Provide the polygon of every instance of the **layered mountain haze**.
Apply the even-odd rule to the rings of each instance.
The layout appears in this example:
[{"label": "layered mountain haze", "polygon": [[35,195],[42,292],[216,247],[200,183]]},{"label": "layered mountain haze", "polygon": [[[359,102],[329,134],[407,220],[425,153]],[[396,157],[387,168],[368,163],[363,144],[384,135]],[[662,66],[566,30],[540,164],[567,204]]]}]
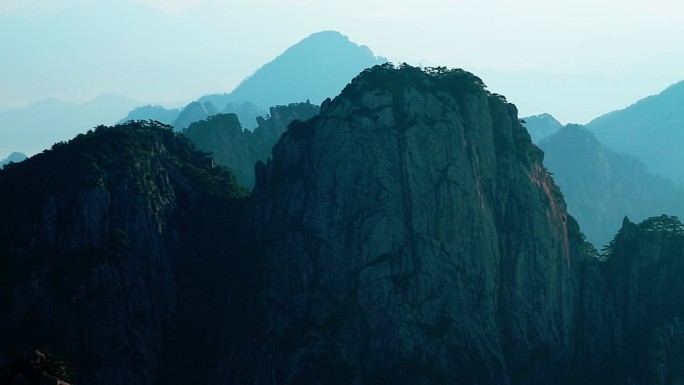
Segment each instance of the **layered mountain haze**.
[{"label": "layered mountain haze", "polygon": [[47,99],[22,107],[11,109],[0,114],[0,153],[9,153],[13,151],[18,151],[31,155],[35,154],[49,148],[55,143],[68,140],[79,133],[83,133],[99,124],[114,124],[132,108],[141,103],[118,95],[110,94],[102,94],[88,102],[82,103],[63,102],[55,99]]},{"label": "layered mountain haze", "polygon": [[545,139],[560,130],[564,126],[551,115],[546,113],[538,115],[523,117],[524,124],[535,144],[539,144],[541,140]]},{"label": "layered mountain haze", "polygon": [[181,112],[181,108],[167,108],[157,105],[146,105],[144,106],[138,107],[129,112],[126,117],[117,122],[120,124],[133,120],[151,120],[170,125],[175,121]]},{"label": "layered mountain haze", "polygon": [[212,116],[205,120],[193,123],[183,132],[199,149],[212,154],[212,158],[219,164],[227,167],[234,171],[237,180],[241,185],[251,189],[254,184],[254,168],[257,161],[267,162],[274,145],[285,131],[287,126],[295,120],[306,120],[318,114],[318,107],[307,102],[274,107],[270,108],[270,114],[266,119],[262,118],[257,119],[258,126],[252,131],[243,128],[236,114],[220,114]]},{"label": "layered mountain haze", "polygon": [[680,166],[684,161],[680,147],[684,140],[684,80],[669,87],[660,93],[643,99],[624,109],[606,114],[589,122],[586,126],[604,143],[615,150],[636,156],[643,160],[651,171],[670,178],[679,184],[684,184],[684,170]]},{"label": "layered mountain haze", "polygon": [[[335,100],[323,102],[318,118],[292,125],[273,150],[273,160],[257,169],[257,183],[250,198],[247,233],[256,237],[266,276],[260,297],[272,326],[263,345],[244,348],[254,353],[245,360],[259,363],[262,370],[252,381],[265,384],[294,383],[324,384],[337,379],[349,384],[412,383],[552,383],[562,379],[574,350],[576,307],[579,300],[575,267],[582,262],[582,243],[576,223],[568,217],[560,193],[541,164],[542,154],[531,142],[512,105],[486,91],[479,78],[462,70],[430,69],[384,65],[362,72]],[[224,371],[223,382],[243,376]]]},{"label": "layered mountain haze", "polygon": [[252,103],[248,102],[243,102],[239,104],[228,103],[222,111],[218,111],[212,102],[200,102],[196,101],[189,104],[179,112],[171,123],[177,131],[182,131],[189,127],[192,123],[207,119],[219,113],[231,113],[236,115],[241,125],[246,128],[253,129],[257,124],[257,119],[261,116],[266,115],[266,110],[258,107]]},{"label": "layered mountain haze", "polygon": [[[237,115],[243,128],[255,129],[257,117],[263,116],[269,107],[302,102],[321,103],[324,99],[332,97],[363,69],[388,61],[384,58],[375,56],[368,47],[355,44],[345,36],[335,31],[323,31],[311,35],[294,45],[270,62],[264,65],[243,81],[231,93],[206,95],[186,106],[172,124],[178,131],[187,128],[191,123],[200,121],[218,113],[233,113]],[[142,119],[152,119],[151,115]]]},{"label": "layered mountain haze", "polygon": [[649,172],[645,164],[635,157],[613,151],[600,143],[590,131],[580,125],[567,125],[554,134],[541,141],[539,146],[545,153],[544,164],[553,173],[555,181],[561,189],[568,205],[568,211],[576,218],[589,241],[599,248],[608,243],[622,225],[622,220],[626,216],[635,221],[641,221],[649,217],[664,214],[684,216],[684,189],[676,186],[672,181]]},{"label": "layered mountain haze", "polygon": [[[158,122],[135,122],[97,129],[0,172],[0,251],[0,329],[0,365],[22,351],[43,347],[63,357],[73,372],[74,383],[111,385],[174,384],[440,384],[455,383],[492,385],[651,384],[672,385],[683,381],[684,331],[684,225],[672,216],[651,217],[639,224],[627,220],[601,255],[586,240],[544,164],[544,153],[533,144],[512,103],[487,90],[480,78],[464,70],[383,64],[362,71],[335,98],[324,100],[319,108],[310,103],[274,107],[253,132],[243,129],[236,114],[221,114],[190,126],[182,136]],[[231,171],[216,164],[221,157],[236,164],[236,175],[243,172],[235,159],[257,159],[254,188],[248,197]]]},{"label": "layered mountain haze", "polygon": [[25,154],[17,152],[12,152],[7,158],[0,160],[0,168],[1,168],[5,165],[11,162],[20,162],[26,159],[27,157]]},{"label": "layered mountain haze", "polygon": [[[31,345],[58,352],[76,372],[74,383],[122,384],[150,384],[173,372],[177,381],[187,381],[190,376],[201,383],[210,363],[203,361],[218,337],[211,334],[219,325],[230,325],[232,317],[223,318],[214,307],[218,299],[228,308],[235,307],[206,288],[225,290],[241,282],[240,260],[231,257],[240,205],[244,193],[228,170],[213,167],[209,156],[196,150],[188,140],[157,124],[137,122],[113,127],[102,127],[0,171],[0,208],[3,215],[0,221],[0,329],[0,363],[4,363]],[[194,373],[177,369],[180,356]],[[186,335],[196,328],[203,328],[203,335],[193,334],[190,342]],[[186,356],[189,346],[196,350],[191,357]]]},{"label": "layered mountain haze", "polygon": [[243,81],[231,93],[209,95],[199,98],[200,102],[210,102],[220,110],[228,103],[241,103],[247,100],[263,108],[309,100],[315,104],[320,104],[324,99],[333,97],[355,76],[364,69],[387,61],[387,59],[377,56],[366,46],[360,46],[350,41],[348,37],[335,31],[323,31],[311,35],[294,45],[270,62],[264,65]]}]

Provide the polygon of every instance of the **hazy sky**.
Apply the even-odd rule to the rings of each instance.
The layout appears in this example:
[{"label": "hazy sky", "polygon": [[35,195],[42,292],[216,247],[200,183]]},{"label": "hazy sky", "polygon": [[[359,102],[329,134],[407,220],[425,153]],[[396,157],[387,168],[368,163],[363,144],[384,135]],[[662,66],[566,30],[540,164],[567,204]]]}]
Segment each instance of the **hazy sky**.
[{"label": "hazy sky", "polygon": [[585,122],[598,115],[622,107],[684,79],[684,3],[672,0],[516,0],[445,1],[357,0],[37,0],[0,0],[0,106],[20,106],[49,96],[69,101],[83,101],[108,91],[146,102],[171,104],[185,102],[207,93],[230,91],[239,81],[292,45],[313,32],[332,29],[348,35],[353,42],[367,45],[376,53],[394,61],[465,68],[481,76],[491,91],[503,94],[519,107],[521,115],[549,112],[563,122]]}]

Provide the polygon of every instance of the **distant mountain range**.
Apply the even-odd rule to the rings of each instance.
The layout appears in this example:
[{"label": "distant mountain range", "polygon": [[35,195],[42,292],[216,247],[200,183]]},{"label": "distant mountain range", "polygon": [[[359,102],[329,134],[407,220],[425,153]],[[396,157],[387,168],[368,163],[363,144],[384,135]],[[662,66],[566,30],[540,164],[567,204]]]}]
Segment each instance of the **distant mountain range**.
[{"label": "distant mountain range", "polygon": [[286,130],[289,124],[296,120],[306,120],[315,116],[319,111],[319,107],[308,103],[295,103],[285,106],[270,107],[268,119],[258,118],[258,126],[252,131],[243,129],[236,114],[218,114],[192,124],[182,132],[201,150],[210,153],[217,164],[230,168],[241,185],[251,190],[254,184],[255,164],[260,161],[267,162],[274,145]]},{"label": "distant mountain range", "polygon": [[141,102],[114,94],[102,94],[90,101],[83,103],[64,102],[53,98],[44,100],[22,107],[11,109],[0,113],[0,153],[7,153],[18,151],[32,155],[50,147],[55,143],[73,138],[76,134],[84,132],[100,124],[111,124],[116,122],[132,108]]},{"label": "distant mountain range", "polygon": [[684,157],[681,146],[684,142],[684,81],[673,85],[656,95],[645,98],[624,109],[608,113],[591,121],[585,126],[595,133],[596,137],[610,147],[616,150],[637,156],[645,162],[652,171],[668,177],[680,184],[684,184]]},{"label": "distant mountain range", "polygon": [[11,162],[19,162],[24,160],[28,157],[25,154],[17,152],[12,152],[7,158],[0,160],[0,168],[4,167],[7,164]]},{"label": "distant mountain range", "polygon": [[621,226],[625,216],[640,221],[652,216],[663,214],[682,216],[684,212],[684,189],[679,188],[670,180],[649,172],[645,164],[635,157],[613,151],[603,144],[587,129],[578,125],[568,125],[540,142],[539,147],[545,152],[544,165],[554,174],[554,178],[564,195],[568,208],[568,212],[576,218],[583,232],[592,243],[599,248],[609,242]]},{"label": "distant mountain range", "polygon": [[523,117],[524,124],[530,135],[533,143],[538,144],[542,140],[555,133],[563,127],[563,125],[551,115],[547,113],[543,113],[538,115]]},{"label": "distant mountain range", "polygon": [[[684,331],[684,224],[670,216],[652,217],[639,224],[624,220],[612,243],[600,255],[585,239],[545,165],[543,152],[531,142],[513,104],[487,90],[479,77],[459,69],[427,69],[386,64],[361,72],[335,99],[323,101],[315,118],[291,123],[271,151],[268,160],[255,166],[255,186],[249,196],[232,174],[190,143],[191,130],[213,145],[221,135],[245,138],[255,133],[241,130],[235,115],[224,114],[192,126],[184,136],[156,122],[132,122],[112,127],[102,126],[0,172],[0,367],[34,346],[58,353],[68,365],[53,361],[33,382],[12,364],[0,370],[0,384],[39,384],[44,374],[78,384],[121,385],[174,384],[354,384],[375,385],[396,384],[565,385],[588,384],[670,385],[683,383]],[[580,176],[605,163],[603,179],[615,180],[617,162],[581,128],[570,125],[547,140],[585,151],[568,163]],[[273,115],[293,116],[293,109],[270,110]],[[35,359],[29,369],[42,368]]]},{"label": "distant mountain range", "polygon": [[203,96],[200,101],[208,101],[221,108],[229,102],[238,103],[249,101],[264,108],[309,100],[315,104],[320,104],[324,99],[333,97],[361,71],[374,65],[387,62],[386,58],[377,56],[365,45],[360,46],[350,41],[348,37],[336,31],[322,31],[311,35],[289,48],[283,53],[257,70],[254,74],[247,78],[230,93]]},{"label": "distant mountain range", "polygon": [[[268,108],[275,106],[308,101],[319,105],[323,100],[334,96],[361,71],[377,64],[386,63],[387,59],[376,55],[366,46],[351,42],[347,36],[335,31],[323,31],[311,35],[292,46],[273,60],[260,68],[229,93],[205,95],[183,109],[172,124],[178,131],[186,128],[193,122],[203,120],[216,113],[236,113],[243,127],[253,129],[256,125],[256,117],[265,114]],[[150,119],[159,111],[150,109],[150,115],[137,114],[144,119]]]},{"label": "distant mountain range", "polygon": [[151,120],[158,121],[165,124],[172,124],[181,112],[181,108],[168,108],[158,105],[144,105],[136,108],[129,112],[125,118],[121,119],[118,123],[123,123],[132,120]]}]

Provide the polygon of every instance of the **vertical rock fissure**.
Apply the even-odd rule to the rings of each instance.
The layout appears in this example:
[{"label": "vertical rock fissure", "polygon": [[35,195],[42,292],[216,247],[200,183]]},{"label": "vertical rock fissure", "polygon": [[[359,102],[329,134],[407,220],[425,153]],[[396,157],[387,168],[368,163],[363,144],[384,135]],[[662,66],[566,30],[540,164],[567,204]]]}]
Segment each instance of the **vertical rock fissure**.
[{"label": "vertical rock fissure", "polygon": [[399,160],[399,176],[401,188],[402,205],[404,221],[404,226],[405,238],[408,245],[411,257],[414,273],[420,272],[420,264],[415,239],[413,220],[413,215],[408,167],[406,158],[407,146],[406,132],[408,123],[404,112],[405,106],[404,90],[400,89],[393,93],[394,105],[394,113],[396,125],[397,137],[397,149]]}]

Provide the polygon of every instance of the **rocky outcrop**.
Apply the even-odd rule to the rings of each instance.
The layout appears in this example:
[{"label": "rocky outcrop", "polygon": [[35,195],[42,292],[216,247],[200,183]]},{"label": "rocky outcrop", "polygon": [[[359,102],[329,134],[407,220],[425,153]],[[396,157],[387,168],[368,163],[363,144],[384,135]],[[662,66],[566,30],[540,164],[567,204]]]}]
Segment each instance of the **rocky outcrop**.
[{"label": "rocky outcrop", "polygon": [[210,102],[198,102],[196,101],[189,104],[181,110],[177,117],[173,121],[172,125],[177,131],[181,131],[186,128],[191,124],[198,121],[203,120],[218,113],[215,106]]},{"label": "rocky outcrop", "polygon": [[[198,328],[205,322],[194,315],[210,304],[200,302],[213,296],[201,293],[202,285],[188,285],[188,280],[197,280],[197,268],[221,271],[220,261],[229,253],[230,234],[234,233],[237,199],[242,193],[227,170],[212,167],[210,158],[194,149],[186,139],[177,136],[167,127],[142,123],[130,123],[122,126],[100,128],[0,172],[0,209],[3,215],[0,225],[0,301],[3,310],[0,314],[0,363],[34,346],[44,347],[64,357],[76,372],[75,383],[122,384],[151,384],[162,376],[164,367],[169,367],[166,356],[178,355],[180,348],[178,325],[190,320]],[[193,344],[198,350],[208,349],[213,337],[208,326],[203,335],[196,335]],[[213,244],[212,254],[206,254],[206,244]],[[207,284],[217,282],[205,274]]]},{"label": "rocky outcrop", "polygon": [[158,121],[164,124],[172,124],[178,117],[181,111],[181,108],[168,108],[158,105],[147,105],[143,106],[137,107],[128,113],[127,116],[118,122],[119,124],[134,120],[147,120]]},{"label": "rocky outcrop", "polygon": [[218,164],[228,167],[233,170],[238,181],[244,186],[251,189],[254,184],[254,165],[259,161],[266,161],[269,157],[273,146],[292,121],[309,119],[318,113],[318,107],[307,102],[274,107],[270,108],[270,115],[266,118],[260,117],[256,119],[258,126],[252,131],[243,129],[236,114],[219,114],[202,121],[194,123],[184,130],[184,134],[193,141],[197,147],[203,151],[211,153],[213,158]]},{"label": "rocky outcrop", "polygon": [[608,247],[603,257],[604,261],[593,266],[594,274],[586,274],[584,279],[583,310],[580,314],[582,325],[577,334],[584,352],[585,363],[581,367],[586,378],[579,378],[578,383],[659,384],[678,384],[684,379],[681,359],[684,355],[684,337],[681,320],[684,315],[684,282],[681,278],[684,267],[684,227],[677,218],[664,215],[650,218],[637,225],[625,218],[622,227]]},{"label": "rocky outcrop", "polygon": [[683,161],[679,145],[684,141],[684,132],[681,128],[684,123],[684,110],[681,106],[684,102],[684,80],[672,85],[658,94],[647,97],[623,109],[608,113],[593,120],[586,125],[602,142],[615,150],[636,156],[646,164],[652,172],[657,173],[671,179],[677,184],[684,185],[684,170],[679,166]]},{"label": "rocky outcrop", "polygon": [[258,117],[266,115],[267,111],[248,101],[244,101],[241,103],[228,103],[223,110],[222,113],[232,113],[238,116],[239,121],[243,127],[252,130],[256,128]]},{"label": "rocky outcrop", "polygon": [[[557,382],[564,374],[574,350],[578,286],[575,266],[582,264],[582,243],[577,226],[567,214],[559,191],[542,165],[542,155],[518,120],[516,109],[500,96],[487,93],[478,77],[461,70],[401,68],[384,65],[363,72],[335,100],[323,102],[319,117],[292,125],[273,150],[273,159],[257,167],[257,181],[249,202],[246,233],[254,236],[265,273],[259,297],[268,323],[261,345],[240,348],[252,353],[240,367],[257,367],[250,382],[267,384],[476,383],[488,384]],[[224,368],[219,383],[242,374]]]}]

